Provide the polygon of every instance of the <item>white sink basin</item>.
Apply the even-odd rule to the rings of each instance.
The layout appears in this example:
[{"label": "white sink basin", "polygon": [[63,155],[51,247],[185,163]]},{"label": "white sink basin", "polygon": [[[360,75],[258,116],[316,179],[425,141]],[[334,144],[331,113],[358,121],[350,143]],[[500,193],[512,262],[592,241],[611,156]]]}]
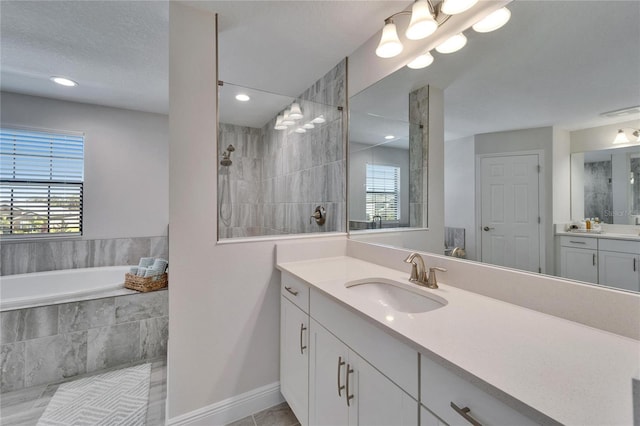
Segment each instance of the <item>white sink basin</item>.
[{"label": "white sink basin", "polygon": [[423,292],[419,289],[415,288],[411,285],[383,278],[369,278],[348,282],[344,286],[375,303],[394,310],[398,312],[409,313],[421,313],[431,311],[442,307],[446,305],[447,301],[441,297]]}]

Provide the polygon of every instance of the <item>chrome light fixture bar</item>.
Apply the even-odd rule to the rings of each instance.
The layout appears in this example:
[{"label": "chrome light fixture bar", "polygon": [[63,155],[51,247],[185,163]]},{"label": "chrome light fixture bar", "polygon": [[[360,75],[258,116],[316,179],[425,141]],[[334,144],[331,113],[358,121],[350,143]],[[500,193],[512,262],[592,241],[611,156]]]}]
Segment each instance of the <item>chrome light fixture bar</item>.
[{"label": "chrome light fixture bar", "polygon": [[[376,55],[382,58],[392,58],[400,54],[404,47],[398,35],[397,28],[393,18],[402,15],[412,15],[404,36],[410,40],[421,40],[431,35],[454,14],[465,12],[477,4],[479,0],[443,0],[436,9],[430,0],[416,0],[412,6],[411,11],[405,10],[396,13],[385,19],[380,41],[376,49]],[[481,33],[497,30],[509,21],[511,14],[508,8],[504,7],[493,12],[477,22],[472,26],[475,31]],[[466,45],[466,38],[463,33],[459,33],[435,48],[439,53],[453,53]],[[409,62],[407,66],[413,69],[420,69],[428,66],[435,60],[430,52],[426,51]]]}]

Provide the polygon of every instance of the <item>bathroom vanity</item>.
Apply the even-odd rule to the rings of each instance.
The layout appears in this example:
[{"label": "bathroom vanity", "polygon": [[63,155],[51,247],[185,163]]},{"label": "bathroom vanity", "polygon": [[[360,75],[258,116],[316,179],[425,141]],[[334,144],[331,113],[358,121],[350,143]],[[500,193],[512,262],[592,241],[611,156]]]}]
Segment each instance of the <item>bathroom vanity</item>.
[{"label": "bathroom vanity", "polygon": [[556,234],[559,241],[560,251],[560,276],[571,279],[610,286],[626,290],[640,292],[640,236],[628,234],[560,232]]},{"label": "bathroom vanity", "polygon": [[402,263],[395,269],[344,255],[303,260],[287,260],[279,254],[277,266],[281,271],[281,391],[302,425],[434,425],[633,424],[631,383],[638,371],[639,341],[446,285],[447,272],[441,274],[440,288],[432,290],[408,282],[408,268]]}]

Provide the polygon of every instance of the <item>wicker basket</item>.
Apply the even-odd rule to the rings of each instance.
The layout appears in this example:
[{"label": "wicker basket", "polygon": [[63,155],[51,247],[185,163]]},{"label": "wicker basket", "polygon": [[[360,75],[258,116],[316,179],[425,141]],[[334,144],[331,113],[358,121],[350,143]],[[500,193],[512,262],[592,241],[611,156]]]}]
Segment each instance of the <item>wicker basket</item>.
[{"label": "wicker basket", "polygon": [[140,277],[126,272],[125,277],[125,287],[134,290],[142,292],[148,292],[158,290],[164,288],[168,286],[168,273],[163,273],[162,275],[153,277]]}]

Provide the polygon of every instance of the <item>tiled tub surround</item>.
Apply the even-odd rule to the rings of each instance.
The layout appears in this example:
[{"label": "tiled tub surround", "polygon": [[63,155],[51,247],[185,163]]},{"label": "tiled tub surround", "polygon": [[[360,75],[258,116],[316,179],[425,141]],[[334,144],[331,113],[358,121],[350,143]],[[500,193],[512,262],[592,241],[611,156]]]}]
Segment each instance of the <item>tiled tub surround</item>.
[{"label": "tiled tub surround", "polygon": [[0,244],[0,275],[7,275],[56,270],[106,266],[127,265],[136,265],[141,257],[160,257],[168,260],[168,239],[165,235],[156,237],[142,237],[86,240],[78,239],[23,242],[2,240]]},{"label": "tiled tub surround", "polygon": [[[229,207],[229,201],[222,196],[224,186],[229,178],[230,205],[233,211],[227,224],[220,217],[219,224],[220,238],[226,238],[321,232],[345,232],[346,198],[344,181],[346,170],[344,141],[346,128],[343,124],[343,113],[336,108],[346,103],[346,60],[342,62],[300,95],[298,99],[306,122],[322,114],[327,121],[302,134],[274,129],[276,117],[259,129],[219,123],[219,156],[230,143],[235,147],[232,166],[218,166],[218,192],[221,198],[221,214]],[[319,226],[309,218],[319,204],[327,210],[327,220],[323,226]]]},{"label": "tiled tub surround", "polygon": [[1,369],[0,392],[7,392],[37,385],[57,382],[70,377],[143,360],[151,360],[166,356],[168,332],[168,291],[160,291],[135,294],[2,312],[0,316]]}]

